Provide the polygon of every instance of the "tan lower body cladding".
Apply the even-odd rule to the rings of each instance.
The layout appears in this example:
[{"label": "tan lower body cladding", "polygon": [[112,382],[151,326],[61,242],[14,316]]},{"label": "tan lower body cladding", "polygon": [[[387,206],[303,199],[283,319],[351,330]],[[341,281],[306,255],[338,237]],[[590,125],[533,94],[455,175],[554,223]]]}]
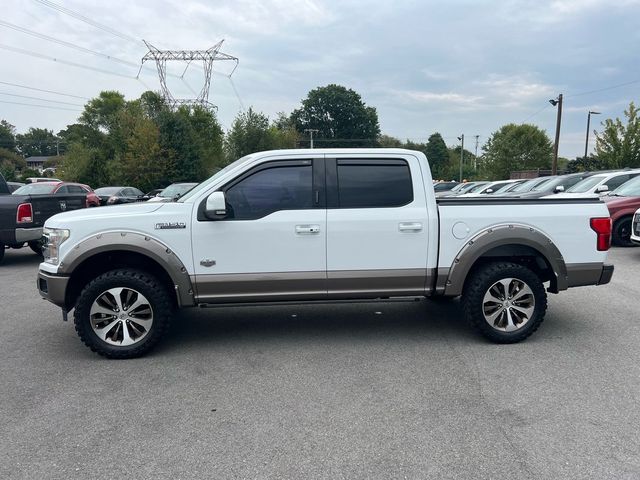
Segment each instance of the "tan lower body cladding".
[{"label": "tan lower body cladding", "polygon": [[282,301],[366,298],[373,298],[395,296],[420,296],[430,294],[435,272],[431,269],[406,269],[402,270],[380,270],[313,272],[288,272],[237,274],[192,275],[192,281],[196,287],[198,303],[228,303],[262,301]]}]

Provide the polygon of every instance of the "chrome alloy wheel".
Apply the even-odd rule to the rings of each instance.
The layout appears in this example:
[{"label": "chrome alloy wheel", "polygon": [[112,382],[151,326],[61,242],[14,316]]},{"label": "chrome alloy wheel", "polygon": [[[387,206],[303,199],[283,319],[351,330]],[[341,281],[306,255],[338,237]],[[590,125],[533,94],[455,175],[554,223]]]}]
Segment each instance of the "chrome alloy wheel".
[{"label": "chrome alloy wheel", "polygon": [[530,320],[534,313],[535,307],[535,297],[532,290],[526,283],[519,279],[515,278],[505,278],[496,282],[486,291],[483,301],[483,314],[486,321],[492,328],[506,332],[512,332],[521,328]]},{"label": "chrome alloy wheel", "polygon": [[95,334],[106,343],[117,346],[129,346],[140,342],[148,333],[153,323],[153,310],[147,298],[135,289],[119,287],[109,289],[99,295],[93,303],[90,310],[90,323]]}]

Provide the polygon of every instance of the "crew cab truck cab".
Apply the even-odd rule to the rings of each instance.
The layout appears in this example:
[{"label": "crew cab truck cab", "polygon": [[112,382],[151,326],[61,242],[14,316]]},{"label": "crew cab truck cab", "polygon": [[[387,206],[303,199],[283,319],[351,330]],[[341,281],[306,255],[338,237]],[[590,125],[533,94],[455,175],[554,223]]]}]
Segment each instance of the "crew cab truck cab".
[{"label": "crew cab truck cab", "polygon": [[512,343],[524,339],[537,329],[545,316],[548,292],[557,293],[570,287],[609,283],[614,267],[605,263],[612,229],[607,209],[598,199],[521,199],[515,198],[459,199],[435,198],[429,165],[423,153],[400,149],[314,149],[273,151],[251,154],[231,164],[175,202],[116,206],[106,209],[84,210],[57,215],[45,222],[45,261],[40,264],[37,283],[40,294],[63,309],[63,315],[73,309],[76,330],[84,343],[98,354],[115,358],[135,357],[149,351],[164,334],[175,308],[218,305],[428,297],[461,297],[465,315],[478,331],[495,342]]}]

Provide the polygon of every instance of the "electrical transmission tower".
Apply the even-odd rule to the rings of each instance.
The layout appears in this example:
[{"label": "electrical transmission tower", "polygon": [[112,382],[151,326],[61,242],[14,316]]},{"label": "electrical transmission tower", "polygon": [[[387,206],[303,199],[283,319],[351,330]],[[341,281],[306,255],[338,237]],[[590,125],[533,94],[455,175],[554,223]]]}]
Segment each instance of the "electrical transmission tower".
[{"label": "electrical transmission tower", "polygon": [[[215,61],[234,61],[235,65],[228,77],[230,78],[237,67],[239,62],[238,58],[231,56],[220,51],[224,40],[222,40],[212,47],[206,50],[161,50],[155,47],[148,42],[143,40],[149,51],[142,59],[140,70],[145,62],[151,60],[155,61],[158,73],[163,97],[167,103],[172,108],[176,108],[181,105],[198,105],[208,108],[218,108],[208,101],[214,60]],[[180,78],[182,79],[192,61],[202,61],[204,72],[204,84],[200,92],[195,99],[176,99],[171,93],[166,83],[167,73],[167,61],[177,61],[186,62],[186,66]]]}]

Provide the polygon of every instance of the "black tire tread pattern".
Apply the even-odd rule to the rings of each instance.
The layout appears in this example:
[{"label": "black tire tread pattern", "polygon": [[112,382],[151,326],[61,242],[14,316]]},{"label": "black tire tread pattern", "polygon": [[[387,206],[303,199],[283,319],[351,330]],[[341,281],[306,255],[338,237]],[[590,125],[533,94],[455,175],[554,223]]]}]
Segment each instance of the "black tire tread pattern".
[{"label": "black tire tread pattern", "polygon": [[[543,322],[547,307],[547,298],[543,283],[535,273],[522,265],[510,262],[494,262],[481,267],[473,273],[466,283],[462,298],[463,310],[466,318],[476,331],[493,342],[506,344],[519,342],[525,339],[535,332]],[[509,277],[519,278],[529,285],[534,294],[536,303],[534,315],[525,326],[514,332],[501,332],[492,328],[487,323],[482,312],[482,303],[487,289],[499,279]]]},{"label": "black tire tread pattern", "polygon": [[[167,289],[153,276],[143,271],[125,268],[112,270],[100,275],[87,284],[79,295],[74,312],[74,324],[76,332],[84,344],[94,352],[102,356],[113,359],[125,359],[139,357],[150,351],[160,340],[168,330],[174,306]],[[89,323],[89,313],[92,303],[105,289],[114,287],[114,282],[120,286],[129,286],[146,291],[142,292],[152,303],[152,307],[154,311],[153,326],[147,337],[140,344],[129,347],[119,347],[109,346],[96,337]]]},{"label": "black tire tread pattern", "polygon": [[629,228],[631,231],[632,225],[632,216],[625,216],[627,217],[622,217],[617,220],[616,221],[612,228],[612,241],[613,245],[623,247],[630,247],[637,246],[629,239],[623,239],[618,231],[620,229],[622,222],[629,221]]}]

